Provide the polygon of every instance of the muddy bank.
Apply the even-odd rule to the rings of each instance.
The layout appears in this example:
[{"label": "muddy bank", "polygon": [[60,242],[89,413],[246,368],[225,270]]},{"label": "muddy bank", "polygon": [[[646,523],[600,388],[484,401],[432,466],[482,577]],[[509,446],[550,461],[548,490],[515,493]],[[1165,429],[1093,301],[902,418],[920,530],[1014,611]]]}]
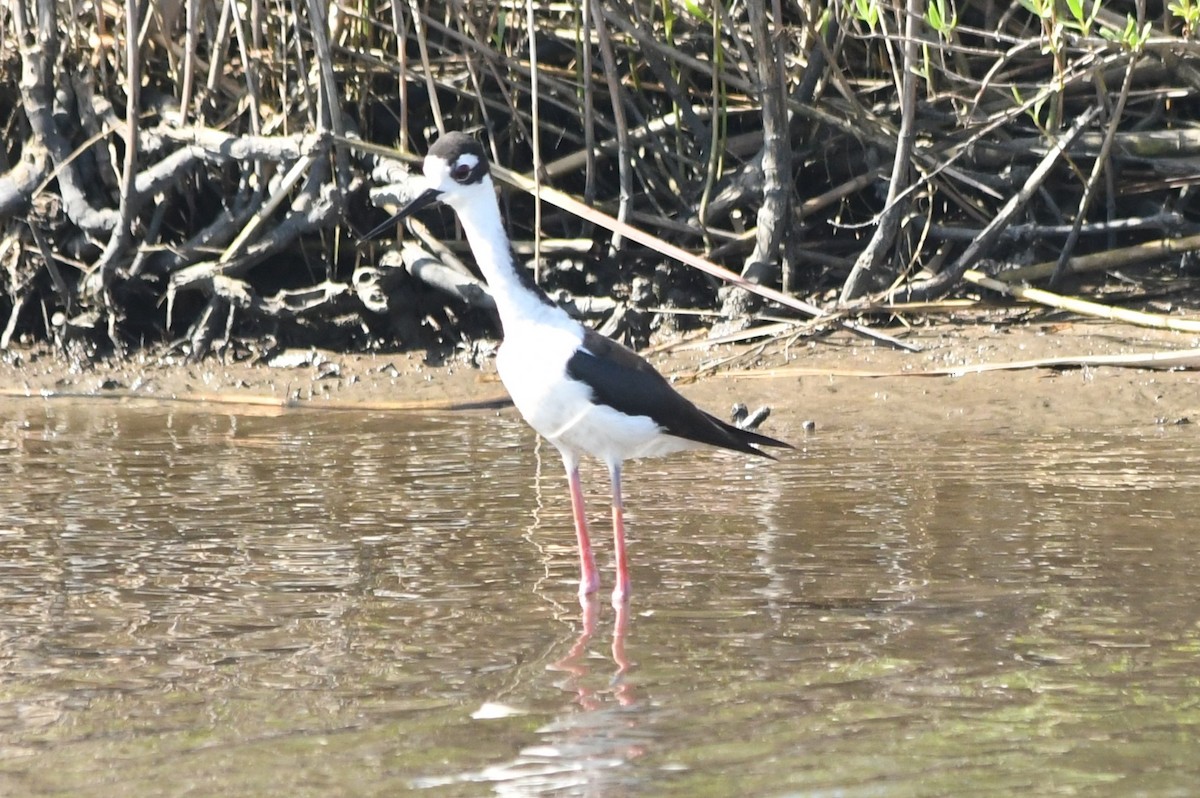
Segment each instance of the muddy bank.
[{"label": "muddy bank", "polygon": [[[724,416],[735,402],[771,406],[774,413],[764,429],[798,440],[806,422],[813,421],[817,430],[856,427],[867,433],[899,426],[931,430],[951,425],[981,432],[1011,430],[1014,435],[1049,429],[1166,426],[1200,420],[1200,371],[1095,365],[1079,367],[1026,367],[949,376],[943,372],[1033,361],[1185,351],[1198,345],[1190,336],[1103,323],[999,324],[959,326],[944,324],[907,330],[902,337],[922,350],[912,354],[868,343],[844,333],[789,347],[784,340],[734,345],[673,344],[648,354],[650,361],[678,382],[681,391],[710,411]],[[262,412],[301,412],[307,409],[373,409],[383,411],[440,413],[479,407],[505,407],[505,394],[486,345],[471,355],[452,355],[435,363],[420,353],[351,354],[311,350],[287,351],[269,361],[223,362],[215,357],[191,364],[176,356],[145,353],[125,361],[78,367],[45,349],[11,351],[0,363],[0,394],[8,401],[164,401],[209,404],[215,408],[256,407]]]}]

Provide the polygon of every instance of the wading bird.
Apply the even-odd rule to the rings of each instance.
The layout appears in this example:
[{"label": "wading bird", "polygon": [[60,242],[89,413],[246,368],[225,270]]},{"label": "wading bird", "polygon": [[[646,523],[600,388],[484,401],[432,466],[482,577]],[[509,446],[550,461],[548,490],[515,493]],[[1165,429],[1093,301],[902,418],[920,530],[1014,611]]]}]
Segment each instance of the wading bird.
[{"label": "wading bird", "polygon": [[456,213],[480,269],[493,294],[503,330],[503,341],[497,355],[497,370],[517,409],[530,426],[560,451],[568,478],[581,567],[579,591],[582,600],[598,589],[599,580],[587,528],[579,468],[584,453],[605,462],[611,478],[613,531],[617,574],[612,599],[615,606],[623,606],[630,594],[621,487],[621,463],[628,458],[663,455],[688,449],[716,447],[770,458],[755,446],[791,447],[784,442],[731,425],[701,410],[677,392],[648,362],[631,350],[580,324],[554,303],[516,262],[502,220],[484,149],[473,138],[457,131],[442,135],[430,148],[422,166],[428,187],[400,211],[389,225],[437,201],[450,206]]}]

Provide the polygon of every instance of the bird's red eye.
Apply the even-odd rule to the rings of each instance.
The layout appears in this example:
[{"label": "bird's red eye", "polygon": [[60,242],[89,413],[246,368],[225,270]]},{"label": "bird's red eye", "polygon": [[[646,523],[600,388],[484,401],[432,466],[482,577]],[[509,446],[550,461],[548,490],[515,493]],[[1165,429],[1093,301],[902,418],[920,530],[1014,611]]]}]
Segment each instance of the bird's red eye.
[{"label": "bird's red eye", "polygon": [[456,181],[461,183],[468,179],[472,171],[471,165],[464,163],[459,163],[454,166],[451,172],[451,177]]}]

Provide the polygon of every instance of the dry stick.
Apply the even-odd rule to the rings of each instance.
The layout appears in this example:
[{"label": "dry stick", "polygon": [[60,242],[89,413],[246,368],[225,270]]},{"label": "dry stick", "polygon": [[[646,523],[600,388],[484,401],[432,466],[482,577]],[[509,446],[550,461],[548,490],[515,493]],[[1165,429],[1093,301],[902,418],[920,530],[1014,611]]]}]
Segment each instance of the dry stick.
[{"label": "dry stick", "polygon": [[[592,50],[591,45],[592,19],[586,7],[588,0],[585,0],[581,15],[582,19],[581,44],[579,48],[582,52],[579,71],[579,81],[583,87],[583,125],[585,158],[584,201],[590,205],[595,199],[597,178],[596,171],[596,112],[594,106],[595,89],[592,79]],[[553,179],[547,170],[547,180]]]},{"label": "dry stick", "polygon": [[415,237],[420,240],[422,247],[434,254],[441,264],[457,272],[463,277],[475,279],[473,274],[463,261],[453,252],[447,244],[432,233],[425,225],[415,218],[409,218],[408,223],[408,228]]},{"label": "dry stick", "polygon": [[[280,96],[282,107],[294,111],[300,109],[317,109],[317,118],[324,103],[319,82],[310,79],[314,72],[310,56],[312,49],[298,32],[290,37],[296,67],[293,74],[297,77],[294,90],[285,85],[279,87]],[[346,32],[344,6],[339,4],[330,4],[330,17],[328,26],[335,35],[340,37]],[[291,19],[299,20],[312,15],[300,9],[306,0],[286,0],[290,3]],[[320,118],[314,119],[311,111],[307,116],[310,124],[320,125]],[[347,84],[342,93],[350,91],[349,82],[352,78],[347,77]],[[277,76],[282,79],[289,76],[289,71]],[[372,71],[369,66],[364,71],[369,75]],[[279,52],[287,52],[282,45]],[[293,97],[292,102],[288,103],[287,97]],[[283,0],[277,0],[281,5]]]},{"label": "dry stick", "polygon": [[[182,177],[188,175],[193,165],[199,162],[205,162],[216,166],[221,165],[227,160],[209,152],[196,145],[186,145],[158,161],[140,170],[136,175],[134,181],[134,194],[140,198],[151,197],[161,194],[170,186],[178,186]],[[142,241],[151,242],[158,240],[148,228],[142,236]],[[166,203],[158,203],[154,208],[156,214],[165,207]],[[135,276],[135,271],[131,269],[130,276]]]},{"label": "dry stick", "polygon": [[493,409],[511,405],[511,400],[504,394],[470,400],[435,399],[398,401],[385,400],[339,401],[313,399],[309,400],[237,393],[195,393],[184,395],[148,395],[134,391],[120,390],[95,392],[81,391],[36,390],[0,386],[0,397],[9,398],[68,399],[96,399],[126,402],[201,404],[270,408],[281,410],[305,409],[316,410],[380,411],[401,412],[457,411]]},{"label": "dry stick", "polygon": [[24,289],[13,288],[9,295],[11,306],[7,322],[0,334],[0,352],[8,350],[21,314],[34,295],[27,285]]},{"label": "dry stick", "polygon": [[[1124,248],[1073,257],[1067,263],[1067,271],[1073,273],[1111,270],[1142,262],[1200,250],[1200,234],[1177,239],[1163,239],[1147,242]],[[1053,260],[1003,272],[994,278],[1005,283],[1032,281],[1045,278],[1052,274],[1057,265]]]},{"label": "dry stick", "polygon": [[405,242],[399,253],[389,249],[379,261],[381,266],[395,266],[395,259],[414,278],[472,307],[495,311],[495,302],[486,283],[471,275],[445,264],[441,253],[434,255],[418,244]]},{"label": "dry stick", "polygon": [[247,223],[219,257],[218,263],[225,263],[235,257],[258,228],[270,218],[283,201],[289,198],[291,190],[307,172],[326,148],[317,141],[311,150],[298,159],[280,182],[271,196]]},{"label": "dry stick", "polygon": [[[125,156],[120,187],[119,219],[116,233],[127,243],[132,237],[132,216],[135,211],[137,197],[134,192],[139,152],[138,142],[140,110],[141,63],[139,53],[138,31],[139,27],[138,13],[139,3],[131,2],[126,6],[126,53],[127,63]],[[106,264],[111,273],[112,260]]]},{"label": "dry stick", "polygon": [[139,25],[138,16],[139,2],[126,3],[125,37],[126,41],[126,84],[125,155],[119,190],[118,221],[95,267],[99,272],[102,299],[107,318],[107,333],[111,343],[119,353],[123,348],[117,336],[116,326],[118,315],[113,295],[113,289],[118,262],[133,242],[133,219],[141,199],[135,190],[138,156],[139,112],[141,76],[138,36]]},{"label": "dry stick", "polygon": [[[1119,218],[1112,217],[1107,221],[1082,224],[1080,234],[1098,235],[1104,234],[1111,238],[1122,231],[1137,231],[1152,228],[1164,233],[1183,230],[1187,228],[1195,229],[1195,225],[1189,225],[1182,214],[1176,211],[1161,211],[1148,216]],[[1040,240],[1053,236],[1067,236],[1074,225],[1057,225],[1028,222],[1011,225],[1002,232],[1002,238],[1018,243]],[[981,229],[956,225],[934,225],[931,232],[933,238],[944,241],[969,242],[977,236]]]},{"label": "dry stick", "polygon": [[903,291],[909,299],[917,300],[937,295],[947,290],[957,283],[965,271],[991,248],[1011,219],[1037,191],[1061,155],[1100,110],[1094,105],[1078,117],[1070,129],[1054,143],[1019,191],[1008,200],[994,219],[983,230],[951,266],[932,279],[916,286],[908,285]]},{"label": "dry stick", "polygon": [[541,251],[542,205],[540,200],[541,186],[543,178],[540,141],[541,119],[539,98],[538,53],[534,6],[534,0],[526,0],[527,35],[529,40],[531,133],[530,142],[532,153],[535,190],[532,196],[534,205],[534,220],[533,225],[534,253],[533,257],[535,281],[540,282],[541,272]]},{"label": "dry stick", "polygon": [[[1149,160],[1156,158],[1182,158],[1193,157],[1200,152],[1200,130],[1186,129],[1162,129],[1164,130],[1122,131],[1115,134],[1113,143],[1119,147],[1121,154],[1127,157]],[[1081,156],[1096,157],[1102,149],[1108,133],[1098,130],[1081,136],[1074,152]],[[1038,140],[1032,137],[1022,137],[1005,142],[1009,147],[1020,151],[1025,150],[1039,152]],[[1118,59],[1112,59],[1109,64]]]},{"label": "dry stick", "polygon": [[206,93],[215,99],[218,80],[223,73],[224,61],[228,54],[228,47],[230,32],[233,0],[224,0],[216,31],[211,35],[209,43],[209,51],[211,59],[208,66],[209,70],[205,85]]},{"label": "dry stick", "polygon": [[963,279],[973,284],[1018,298],[1084,315],[1129,323],[1134,325],[1192,333],[1200,332],[1200,319],[1186,319],[1119,308],[1057,294],[1040,289],[1009,285],[970,268],[963,274]]},{"label": "dry stick", "polygon": [[[274,136],[252,135],[234,135],[208,127],[196,126],[180,129],[167,126],[161,126],[150,130],[150,134],[186,144],[195,144],[213,156],[226,160],[257,160],[288,161],[297,159],[313,149],[313,141],[321,137],[317,134],[290,134]],[[395,156],[394,151],[386,150],[389,155]]]},{"label": "dry stick", "polygon": [[196,53],[199,36],[199,0],[186,0],[186,19],[185,42],[183,70],[183,80],[180,95],[178,119],[177,124],[181,127],[185,124],[188,118],[191,105],[197,57]]},{"label": "dry stick", "polygon": [[[253,42],[249,40],[249,35],[238,3],[233,1],[231,16],[234,31],[236,35],[239,52],[244,69],[245,85],[247,96],[247,107],[251,133],[256,134],[262,133],[261,105],[257,67],[257,59],[251,58],[250,53],[256,49]],[[324,19],[319,17],[311,24],[324,24]],[[259,179],[264,178],[260,170]]]},{"label": "dry stick", "polygon": [[437,86],[434,80],[427,44],[426,20],[418,4],[418,0],[409,0],[409,4],[415,29],[420,59],[425,77],[428,99],[433,120],[440,134],[445,133],[444,124],[437,92]]},{"label": "dry stick", "polygon": [[[23,107],[31,132],[31,138],[46,149],[55,167],[46,180],[56,177],[65,215],[72,223],[91,235],[110,234],[117,223],[118,215],[112,208],[93,207],[73,163],[76,153],[71,151],[70,143],[60,130],[54,115],[54,78],[59,50],[59,33],[55,0],[37,0],[36,7],[37,28],[31,32],[25,26],[25,9],[17,7],[12,15],[18,39],[21,44],[22,73],[18,83]],[[41,187],[33,193],[40,193]]]},{"label": "dry stick", "polygon": [[748,0],[746,5],[753,45],[755,75],[760,91],[763,132],[763,154],[762,167],[764,180],[762,202],[758,212],[755,245],[742,270],[742,276],[755,283],[763,284],[773,280],[778,272],[778,263],[791,194],[791,144],[788,138],[788,126],[783,77],[780,72],[782,64],[776,38],[772,36],[764,0]]},{"label": "dry stick", "polygon": [[403,16],[403,4],[397,1],[390,3],[392,15],[392,20],[396,43],[397,61],[399,69],[398,86],[398,97],[400,105],[399,132],[398,146],[403,149],[408,149],[408,118],[409,104],[407,87],[408,61],[406,43],[408,39],[408,27]]},{"label": "dry stick", "polygon": [[1008,371],[1049,368],[1105,366],[1145,369],[1200,369],[1200,349],[1187,349],[1128,354],[1057,356],[1017,361],[990,362],[921,370],[879,370],[809,367],[789,367],[722,372],[722,376],[740,378],[771,379],[813,376],[858,378],[931,377],[955,377],[999,371]]},{"label": "dry stick", "polygon": [[[722,129],[722,120],[728,121],[728,116],[723,114],[723,109],[727,109],[724,86],[720,83],[719,73],[715,69],[711,80],[710,96],[712,105],[708,127],[709,139],[704,174],[704,181],[696,212],[706,249],[711,249],[711,235],[707,222],[712,195],[723,166],[723,154],[721,145]],[[722,54],[721,30],[722,0],[718,0],[712,4],[712,57],[714,64],[719,64]]]},{"label": "dry stick", "polygon": [[40,253],[46,269],[50,276],[55,289],[59,296],[63,307],[66,311],[68,318],[74,316],[77,310],[74,295],[59,268],[54,253],[45,237],[40,231],[37,225],[29,225],[29,230]]},{"label": "dry stick", "polygon": [[12,168],[0,175],[0,220],[6,221],[14,214],[26,208],[34,195],[36,189],[48,175],[50,170],[50,162],[47,151],[31,138],[23,142],[21,159]]},{"label": "dry stick", "polygon": [[[1135,69],[1138,62],[1136,53],[1128,63],[1116,106],[1112,113],[1100,151],[1093,164],[1091,173],[1086,183],[1072,227],[1050,279],[1050,287],[1057,287],[1068,270],[1066,265],[1078,241],[1082,224],[1086,217],[1100,177],[1109,161],[1110,153],[1117,129],[1123,118],[1124,109],[1130,92]],[[1104,80],[1099,75],[1096,80]]]},{"label": "dry stick", "polygon": [[[325,4],[319,0],[308,0],[308,7],[314,44],[317,56],[320,79],[319,84],[320,113],[317,121],[319,131],[327,130],[340,139],[344,134],[344,123],[338,86],[334,73],[334,62],[328,38],[328,26],[324,9]],[[334,156],[336,183],[340,194],[345,195],[350,189],[351,178],[348,151],[343,147],[334,147]]]},{"label": "dry stick", "polygon": [[[623,224],[627,218],[632,197],[632,173],[631,166],[632,154],[629,149],[627,124],[618,72],[601,0],[585,0],[592,15],[607,80],[618,142],[619,199],[617,221]],[[615,231],[610,243],[610,250],[614,252],[622,247],[621,233]]]},{"label": "dry stick", "polygon": [[901,201],[909,185],[916,128],[916,111],[918,40],[923,13],[923,0],[906,0],[905,23],[901,87],[901,119],[885,207],[878,219],[877,227],[866,247],[857,259],[843,286],[839,299],[843,304],[857,298],[867,290],[869,275],[880,265],[886,252],[891,250],[907,205]]}]

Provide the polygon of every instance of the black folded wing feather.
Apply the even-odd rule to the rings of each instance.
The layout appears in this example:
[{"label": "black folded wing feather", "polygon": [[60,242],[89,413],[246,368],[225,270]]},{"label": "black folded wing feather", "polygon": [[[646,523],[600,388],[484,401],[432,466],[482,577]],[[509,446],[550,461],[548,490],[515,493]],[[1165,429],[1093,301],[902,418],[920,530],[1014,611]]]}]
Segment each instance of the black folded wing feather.
[{"label": "black folded wing feather", "polygon": [[692,441],[765,457],[772,457],[751,444],[791,448],[788,444],[758,433],[736,427],[703,411],[681,395],[647,361],[631,350],[589,329],[585,333],[582,349],[574,354],[567,363],[567,373],[570,378],[588,385],[596,402],[610,407],[626,415],[648,417],[669,434]]}]

